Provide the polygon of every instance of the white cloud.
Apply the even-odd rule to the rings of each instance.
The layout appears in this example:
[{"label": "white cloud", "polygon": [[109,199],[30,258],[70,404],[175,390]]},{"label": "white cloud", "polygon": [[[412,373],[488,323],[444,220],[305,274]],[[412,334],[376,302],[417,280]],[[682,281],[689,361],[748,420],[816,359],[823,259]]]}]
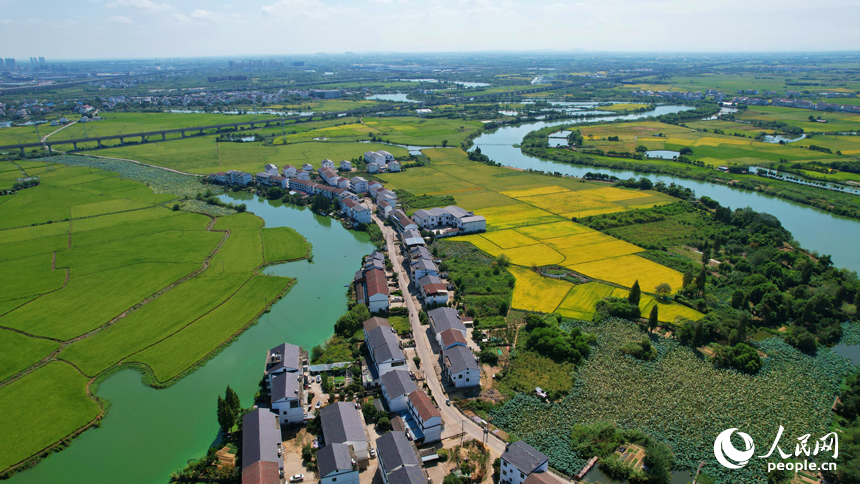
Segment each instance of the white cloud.
[{"label": "white cloud", "polygon": [[190,14],[190,17],[194,19],[199,20],[209,21],[214,20],[217,15],[212,12],[200,9],[197,9]]},{"label": "white cloud", "polygon": [[305,17],[316,19],[326,18],[336,15],[350,15],[358,10],[354,8],[339,6],[329,6],[317,0],[280,0],[271,5],[261,7],[261,13],[265,15],[290,18]]},{"label": "white cloud", "polygon": [[150,0],[115,0],[107,3],[107,6],[111,8],[121,7],[132,8],[151,13],[157,13],[172,10],[176,7],[168,4],[158,4]]},{"label": "white cloud", "polygon": [[133,23],[132,20],[127,17],[123,16],[114,16],[107,19],[107,22],[112,23],[129,24]]}]

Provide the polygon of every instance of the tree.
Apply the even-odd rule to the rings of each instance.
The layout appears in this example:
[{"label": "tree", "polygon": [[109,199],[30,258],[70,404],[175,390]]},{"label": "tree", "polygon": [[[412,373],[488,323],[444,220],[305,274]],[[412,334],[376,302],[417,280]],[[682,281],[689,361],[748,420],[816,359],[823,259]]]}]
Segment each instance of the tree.
[{"label": "tree", "polygon": [[638,305],[641,298],[641,292],[638,280],[636,280],[630,290],[628,296],[628,300],[631,304]]},{"label": "tree", "polygon": [[732,293],[731,303],[730,303],[733,308],[738,309],[742,306],[744,299],[744,295],[743,290],[737,289]]},{"label": "tree", "polygon": [[689,147],[685,146],[686,147],[682,147],[679,152],[680,155],[688,155],[693,154],[693,150]]},{"label": "tree", "polygon": [[241,403],[239,398],[235,391],[228,385],[226,389],[225,396],[225,401],[231,412],[234,416],[238,416],[241,410]]},{"label": "tree", "polygon": [[693,272],[688,270],[684,273],[683,277],[682,286],[685,287],[689,285],[693,282],[694,277]]},{"label": "tree", "polygon": [[482,363],[490,364],[488,365],[492,366],[496,366],[498,364],[499,358],[497,351],[493,347],[488,347],[479,352],[479,358]]},{"label": "tree", "polygon": [[362,413],[366,421],[373,422],[378,416],[378,412],[375,406],[370,402],[366,402],[361,406]]},{"label": "tree", "polygon": [[418,356],[413,357],[413,359],[416,366],[420,368],[421,360],[422,359]]},{"label": "tree", "polygon": [[858,290],[855,295],[855,302],[854,300],[855,308],[855,315],[860,315],[860,290]]},{"label": "tree", "polygon": [[655,293],[662,298],[665,299],[671,294],[672,288],[668,283],[662,283],[655,287]]},{"label": "tree", "polygon": [[707,278],[707,270],[703,267],[700,272],[696,280],[696,283],[699,293],[704,296],[706,286]]},{"label": "tree", "polygon": [[648,148],[643,145],[638,145],[635,149],[636,152],[641,153],[646,153],[648,150]]},{"label": "tree", "polygon": [[447,146],[448,142],[448,141],[449,140],[446,139],[442,140],[442,146],[445,147]]},{"label": "tree", "polygon": [[217,402],[217,419],[219,424],[221,428],[228,432],[232,427],[235,420],[235,415],[231,411],[225,400],[219,394]]},{"label": "tree", "polygon": [[648,323],[650,331],[654,331],[657,327],[659,323],[658,316],[658,305],[654,304],[650,313],[649,318],[649,323]]},{"label": "tree", "polygon": [[702,261],[703,265],[707,265],[709,262],[711,258],[711,249],[707,248],[702,251]]},{"label": "tree", "polygon": [[391,430],[392,427],[391,422],[388,416],[384,416],[378,419],[377,426],[378,430],[382,432],[387,432],[385,431]]},{"label": "tree", "polygon": [[816,120],[814,116],[809,114],[808,119],[811,122],[815,122]]},{"label": "tree", "polygon": [[175,211],[179,211],[180,209],[180,205],[177,203],[173,205],[172,210]]}]

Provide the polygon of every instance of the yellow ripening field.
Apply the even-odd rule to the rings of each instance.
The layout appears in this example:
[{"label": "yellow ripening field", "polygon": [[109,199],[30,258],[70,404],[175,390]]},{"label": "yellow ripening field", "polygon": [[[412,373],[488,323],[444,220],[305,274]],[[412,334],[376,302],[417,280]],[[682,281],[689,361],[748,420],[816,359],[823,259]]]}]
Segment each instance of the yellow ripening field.
[{"label": "yellow ripening field", "polygon": [[662,283],[668,283],[672,288],[674,294],[681,286],[683,277],[681,273],[646,259],[633,255],[627,255],[618,257],[577,264],[568,268],[592,278],[608,281],[630,288],[637,279],[643,292],[654,292],[656,286]]},{"label": "yellow ripening field", "polygon": [[544,210],[558,214],[575,211],[599,208],[610,206],[610,203],[600,198],[589,196],[586,191],[566,191],[549,194],[519,198],[519,200]]},{"label": "yellow ripening field", "polygon": [[674,145],[691,146],[695,146],[695,140],[690,139],[672,138],[667,138],[664,143],[668,145],[670,144]]},{"label": "yellow ripening field", "polygon": [[557,280],[543,277],[526,268],[514,266],[508,268],[516,278],[516,282],[513,295],[512,308],[533,311],[538,311],[551,314],[565,298],[574,285],[562,280]]},{"label": "yellow ripening field", "polygon": [[564,220],[557,215],[535,208],[530,208],[525,210],[507,211],[489,214],[482,211],[478,213],[486,218],[488,231],[499,230],[527,225],[533,225]]},{"label": "yellow ripening field", "polygon": [[609,205],[600,207],[559,214],[561,216],[568,219],[585,217],[609,213],[613,213],[628,210],[627,207],[616,205]]},{"label": "yellow ripening field", "polygon": [[669,301],[664,301],[659,298],[651,298],[652,302],[642,310],[643,317],[647,317],[650,313],[652,306],[657,304],[658,308],[658,320],[662,322],[674,322],[678,317],[694,320],[700,320],[704,315],[694,309]]},{"label": "yellow ripening field", "polygon": [[560,192],[567,191],[565,188],[557,186],[544,186],[541,187],[517,190],[501,191],[502,194],[513,198],[518,198],[541,195]]},{"label": "yellow ripening field", "polygon": [[481,236],[492,242],[499,247],[503,249],[507,249],[538,244],[540,242],[514,230],[509,229],[500,231],[488,232]]},{"label": "yellow ripening field", "polygon": [[579,320],[592,321],[594,313],[588,312],[558,308],[555,313],[559,314],[566,318],[575,319]]},{"label": "yellow ripening field", "polygon": [[603,188],[599,188],[587,191],[587,195],[599,198],[608,201],[613,201],[626,200],[640,198],[647,198],[651,196],[650,193],[636,190],[623,189],[612,187],[605,187]]},{"label": "yellow ripening field", "polygon": [[572,310],[587,313],[594,313],[595,304],[600,300],[610,296],[613,291],[613,287],[596,282],[589,282],[589,283],[577,285],[572,288],[564,299],[559,305],[558,310]]},{"label": "yellow ripening field", "polygon": [[587,229],[592,231],[569,236],[547,239],[543,239],[542,242],[556,249],[563,249],[573,247],[577,247],[617,240],[613,237],[591,229]]},{"label": "yellow ripening field", "polygon": [[515,228],[516,231],[536,239],[541,240],[568,236],[586,233],[594,232],[594,230],[584,226],[567,221],[549,223],[545,224],[530,226],[519,227]]},{"label": "yellow ripening field", "polygon": [[621,240],[614,239],[606,242],[576,247],[570,247],[558,250],[564,257],[563,266],[576,270],[575,266],[585,263],[599,261],[607,259],[612,260],[618,257],[642,252],[644,249]]}]

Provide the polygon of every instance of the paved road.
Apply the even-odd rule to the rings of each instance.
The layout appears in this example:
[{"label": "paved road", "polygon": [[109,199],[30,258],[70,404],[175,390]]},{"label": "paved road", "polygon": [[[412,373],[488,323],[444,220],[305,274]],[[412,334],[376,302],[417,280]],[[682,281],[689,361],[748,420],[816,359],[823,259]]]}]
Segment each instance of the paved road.
[{"label": "paved road", "polygon": [[[479,425],[469,419],[455,407],[444,405],[446,394],[433,366],[438,357],[432,350],[426,332],[426,326],[421,326],[418,315],[419,310],[406,272],[403,266],[403,260],[395,240],[396,235],[392,228],[384,226],[381,220],[374,215],[373,219],[382,230],[387,244],[389,256],[394,266],[409,314],[409,319],[413,332],[417,353],[421,360],[427,383],[440,406],[440,410],[447,429],[460,431],[461,427],[469,436],[480,441],[484,441],[484,431]],[[505,451],[505,443],[497,437],[491,434],[487,440],[489,446],[498,456]]]},{"label": "paved road", "polygon": [[[485,441],[495,455],[500,455],[505,451],[506,443],[494,434],[487,434],[485,439],[484,429],[473,421],[469,419],[455,407],[444,405],[443,401],[447,396],[443,389],[441,382],[435,371],[434,364],[438,359],[437,355],[432,351],[425,327],[421,326],[418,314],[418,305],[413,290],[410,286],[409,278],[403,266],[403,258],[396,243],[396,234],[392,227],[386,227],[377,216],[373,214],[373,220],[380,228],[385,238],[389,256],[397,274],[399,283],[409,314],[409,320],[413,331],[413,335],[416,345],[416,351],[421,360],[425,375],[425,380],[440,406],[440,412],[447,430],[463,431],[471,438],[481,441]],[[550,474],[563,482],[574,482],[567,477],[550,470]]]}]

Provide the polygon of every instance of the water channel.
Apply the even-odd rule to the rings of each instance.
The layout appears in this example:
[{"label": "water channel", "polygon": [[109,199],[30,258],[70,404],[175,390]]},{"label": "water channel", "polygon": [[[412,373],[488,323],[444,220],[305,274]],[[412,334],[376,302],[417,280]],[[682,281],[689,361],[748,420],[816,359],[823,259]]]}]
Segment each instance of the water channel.
[{"label": "water channel", "polygon": [[201,457],[216,439],[218,430],[215,408],[217,397],[229,385],[239,393],[244,406],[250,406],[262,373],[265,351],[283,342],[301,345],[307,350],[324,342],[333,332],[334,323],[346,310],[345,284],[350,283],[362,256],[374,250],[366,234],[347,230],[331,219],[314,215],[310,210],[291,207],[245,194],[220,197],[229,203],[238,199],[248,205],[248,210],[263,218],[267,227],[291,226],[300,232],[313,246],[314,262],[301,261],[267,268],[267,273],[298,278],[298,283],[259,322],[207,364],[168,389],[156,390],[142,385],[140,374],[129,370],[115,375],[101,385],[97,395],[110,401],[112,405],[100,428],[85,431],[68,449],[52,455],[33,468],[12,477],[8,483],[95,484],[160,484],[166,482],[170,473],[183,467],[188,459]]},{"label": "water channel", "polygon": [[[860,221],[834,215],[814,208],[758,193],[732,188],[722,185],[670,176],[576,165],[538,159],[524,154],[514,145],[521,143],[525,135],[532,131],[550,126],[558,126],[597,121],[594,117],[546,122],[542,121],[500,128],[490,133],[483,134],[474,140],[474,146],[481,148],[482,153],[497,162],[510,167],[560,173],[580,177],[588,172],[610,174],[623,179],[645,177],[655,182],[662,181],[667,184],[673,183],[693,189],[697,196],[707,196],[733,209],[747,207],[776,216],[805,249],[831,255],[835,266],[860,272],[860,253],[851,241],[860,240]],[[599,121],[604,122],[619,119],[630,120],[682,111],[690,108],[682,106],[663,105],[652,111],[628,115],[601,117]]]}]

